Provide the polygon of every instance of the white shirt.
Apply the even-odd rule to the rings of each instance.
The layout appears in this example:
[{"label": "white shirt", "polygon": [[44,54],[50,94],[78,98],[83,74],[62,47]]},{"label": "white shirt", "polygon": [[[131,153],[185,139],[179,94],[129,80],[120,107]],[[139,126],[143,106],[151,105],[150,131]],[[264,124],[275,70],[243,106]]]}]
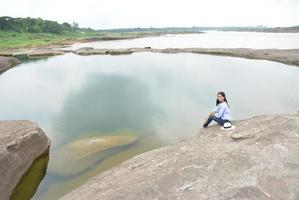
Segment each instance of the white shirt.
[{"label": "white shirt", "polygon": [[221,102],[223,103],[219,103],[212,111],[214,113],[215,117],[220,118],[224,120],[231,120],[231,113],[229,108],[226,102]]}]

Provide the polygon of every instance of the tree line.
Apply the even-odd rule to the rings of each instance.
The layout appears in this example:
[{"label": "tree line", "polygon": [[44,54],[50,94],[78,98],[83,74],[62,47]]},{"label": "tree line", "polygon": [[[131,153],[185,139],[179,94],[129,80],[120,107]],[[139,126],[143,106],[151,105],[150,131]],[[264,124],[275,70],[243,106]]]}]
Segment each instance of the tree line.
[{"label": "tree line", "polygon": [[55,21],[45,20],[41,18],[29,18],[31,17],[23,18],[16,18],[5,16],[1,17],[0,18],[0,30],[5,31],[13,31],[23,33],[48,33],[61,34],[65,32],[74,32],[80,30],[79,25],[78,23],[74,22],[71,24],[65,22],[61,24]]}]

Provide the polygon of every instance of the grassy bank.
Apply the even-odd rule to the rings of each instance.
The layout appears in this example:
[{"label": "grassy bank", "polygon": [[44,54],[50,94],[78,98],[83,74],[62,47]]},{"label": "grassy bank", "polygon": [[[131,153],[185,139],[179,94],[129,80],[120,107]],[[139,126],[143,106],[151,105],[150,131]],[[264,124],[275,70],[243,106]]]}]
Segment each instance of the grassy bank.
[{"label": "grassy bank", "polygon": [[103,33],[97,32],[81,33],[83,32],[66,32],[62,34],[44,33],[21,33],[9,31],[10,32],[4,31],[0,31],[0,49],[8,49],[15,48],[30,47],[41,46],[53,44],[57,44],[63,42],[63,41],[80,39],[92,37],[100,37],[106,34]]},{"label": "grassy bank", "polygon": [[28,47],[35,47],[51,45],[56,44],[60,44],[63,42],[81,40],[94,40],[102,38],[104,39],[111,38],[120,38],[141,37],[147,35],[153,34],[154,33],[136,32],[101,32],[97,31],[89,32],[66,32],[62,34],[44,33],[21,33],[9,31],[0,31],[0,49],[10,49]]}]

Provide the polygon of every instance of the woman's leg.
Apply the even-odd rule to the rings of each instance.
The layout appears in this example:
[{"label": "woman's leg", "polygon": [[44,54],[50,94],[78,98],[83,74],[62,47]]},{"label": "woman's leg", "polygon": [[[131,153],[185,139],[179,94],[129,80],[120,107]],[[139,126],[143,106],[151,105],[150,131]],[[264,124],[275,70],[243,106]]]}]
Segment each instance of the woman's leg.
[{"label": "woman's leg", "polygon": [[215,121],[220,125],[223,126],[226,121],[227,123],[227,121],[220,118],[218,118],[214,116],[213,119]]},{"label": "woman's leg", "polygon": [[203,125],[204,129],[205,128],[211,123],[213,119],[213,115],[211,115],[208,119]]},{"label": "woman's leg", "polygon": [[213,120],[219,124],[219,125],[223,126],[224,123],[228,121],[226,120],[224,120],[220,118],[218,118],[213,115],[212,116],[211,115],[205,123],[204,123],[203,127],[206,128]]}]

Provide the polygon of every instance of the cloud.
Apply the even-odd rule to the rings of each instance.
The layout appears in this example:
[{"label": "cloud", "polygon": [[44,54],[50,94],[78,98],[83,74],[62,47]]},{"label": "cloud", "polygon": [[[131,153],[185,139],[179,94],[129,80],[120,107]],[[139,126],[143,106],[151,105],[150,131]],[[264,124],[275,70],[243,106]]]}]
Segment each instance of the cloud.
[{"label": "cloud", "polygon": [[101,75],[89,75],[85,84],[79,91],[71,93],[66,99],[63,105],[62,112],[54,123],[58,132],[66,132],[74,134],[79,133],[83,133],[92,131],[107,132],[112,132],[122,130],[133,130],[139,133],[145,132],[147,130],[154,132],[156,120],[161,114],[161,109],[155,105],[150,97],[148,87],[133,77],[122,75],[109,75],[103,74]]}]

